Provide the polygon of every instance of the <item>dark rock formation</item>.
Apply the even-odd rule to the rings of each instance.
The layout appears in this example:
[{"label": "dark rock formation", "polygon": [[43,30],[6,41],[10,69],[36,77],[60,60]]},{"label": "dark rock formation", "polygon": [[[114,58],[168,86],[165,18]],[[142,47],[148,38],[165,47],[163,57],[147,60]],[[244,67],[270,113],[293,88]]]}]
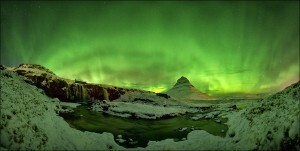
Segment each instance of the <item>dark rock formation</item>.
[{"label": "dark rock formation", "polygon": [[170,97],[168,94],[162,93],[156,93],[157,96],[163,97],[167,99],[171,98]]},{"label": "dark rock formation", "polygon": [[183,76],[181,76],[177,81],[175,85],[174,86],[174,87],[179,85],[183,85],[183,84],[192,86],[194,85],[191,85],[190,81],[185,77]]},{"label": "dark rock formation", "polygon": [[21,69],[19,68],[23,68],[27,69],[25,68],[29,69],[27,68],[31,69],[29,68],[33,69],[36,69],[47,72],[48,73],[55,75],[53,72],[46,68],[40,65],[36,64],[20,64],[17,68]]},{"label": "dark rock formation", "polygon": [[61,78],[57,76],[51,71],[43,66],[31,64],[22,64],[16,68],[10,69],[13,71],[25,77],[32,82],[27,82],[34,85],[39,88],[43,89],[48,96],[60,99],[61,101],[80,102],[92,102],[96,100],[113,100],[118,99],[122,95],[130,91],[142,91],[140,90],[132,89],[128,89],[117,87],[107,85],[97,84],[90,84],[83,81],[77,80],[70,80]]},{"label": "dark rock formation", "polygon": [[0,70],[5,70],[7,68],[5,66],[0,64]]}]

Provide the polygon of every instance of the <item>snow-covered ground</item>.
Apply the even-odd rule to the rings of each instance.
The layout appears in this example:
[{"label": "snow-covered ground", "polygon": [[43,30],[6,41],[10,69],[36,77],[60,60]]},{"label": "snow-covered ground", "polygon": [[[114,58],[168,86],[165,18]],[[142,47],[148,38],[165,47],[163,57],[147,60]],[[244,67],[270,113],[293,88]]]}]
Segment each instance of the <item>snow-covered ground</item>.
[{"label": "snow-covered ground", "polygon": [[158,119],[164,117],[171,117],[180,115],[192,111],[186,105],[173,99],[159,96],[154,93],[134,92],[130,92],[123,95],[118,99],[111,102],[109,101],[101,101],[95,102],[92,106],[92,110],[104,112],[109,114],[118,116],[123,117],[129,117],[149,119]]},{"label": "snow-covered ground", "polygon": [[280,149],[287,150],[294,150],[293,145],[297,144],[297,150],[300,150],[299,146],[300,132],[300,126],[299,128],[300,119],[299,115],[300,115],[299,103],[300,97],[300,84],[299,82],[290,86],[284,90],[274,95],[268,97],[264,99],[258,104],[254,104],[250,107],[235,114],[228,114],[229,119],[228,123],[229,127],[228,135],[233,135],[232,138],[237,141],[237,145],[242,145],[245,147],[240,147],[240,149],[255,149],[264,150],[269,149],[276,150]]},{"label": "snow-covered ground", "polygon": [[[196,130],[189,133],[186,140],[177,142],[171,139],[156,142],[151,140],[146,148],[136,148],[136,150],[241,150],[280,150],[300,150],[299,145],[299,121],[300,123],[299,114],[299,89],[300,87],[299,82],[278,93],[268,97],[257,103],[249,104],[245,105],[238,110],[231,104],[216,106],[210,113],[203,112],[205,116],[208,116],[228,118],[227,122],[229,129],[225,138],[212,135],[203,130]],[[38,150],[111,150],[127,149],[116,144],[112,134],[106,133],[101,134],[89,132],[84,132],[71,128],[61,117],[57,116],[58,112],[62,111],[62,106],[58,99],[52,99],[46,96],[42,91],[31,85],[26,83],[23,78],[9,71],[5,71],[1,70],[1,121],[0,125],[1,135],[1,149]],[[131,99],[135,103],[125,102],[130,99],[122,98],[115,102],[106,103],[106,105],[111,105],[111,110],[117,112],[125,112],[151,114],[155,112],[160,112],[156,115],[162,115],[166,113],[183,113],[188,110],[191,106],[185,106],[181,108],[171,102],[168,105],[168,100],[162,101],[162,100],[150,103],[142,103],[146,100]],[[193,110],[197,109],[202,110],[196,106]]]},{"label": "snow-covered ground", "polygon": [[123,147],[118,146],[114,141],[113,135],[109,133],[104,133],[100,134],[89,132],[82,132],[72,128],[64,121],[62,117],[56,116],[61,107],[58,99],[51,99],[43,94],[35,87],[24,82],[23,78],[9,71],[1,71],[0,78],[1,76],[1,133],[1,147],[11,150],[89,150],[102,149],[106,150],[113,149],[123,149]]},{"label": "snow-covered ground", "polygon": [[101,101],[98,102],[93,104],[92,109],[92,110],[97,111],[101,111],[109,114],[118,116],[123,117],[132,117],[136,118],[153,119],[157,119],[168,116],[169,117],[177,116],[177,115],[186,113],[186,110],[180,108],[170,107],[157,106],[146,104],[137,103],[121,102],[112,102],[104,103]]},{"label": "snow-covered ground", "polygon": [[[130,92],[123,95],[118,99],[111,102],[109,101],[99,101],[95,102],[92,106],[92,110],[97,111],[104,112],[113,115],[123,117],[131,117],[149,119],[158,119],[164,117],[172,117],[180,115],[187,113],[195,113],[200,112],[203,114],[211,114],[203,111],[208,109],[213,108],[216,110],[220,110],[225,112],[230,111],[233,104],[227,103],[227,105],[214,105],[207,103],[199,103],[195,104],[191,103],[185,103],[183,100],[179,101],[172,98],[167,98],[159,96],[154,93],[134,92]],[[209,116],[211,115],[206,115]]]},{"label": "snow-covered ground", "polygon": [[155,149],[160,148],[166,150],[240,150],[300,150],[300,125],[300,117],[299,119],[300,111],[299,110],[300,88],[299,82],[287,88],[281,92],[264,99],[258,103],[254,103],[245,109],[237,111],[232,111],[222,116],[228,118],[228,123],[229,129],[225,138],[223,138],[211,135],[204,131],[195,130],[189,133],[186,141],[175,142],[171,139],[165,140],[158,142],[149,142],[147,149]]}]

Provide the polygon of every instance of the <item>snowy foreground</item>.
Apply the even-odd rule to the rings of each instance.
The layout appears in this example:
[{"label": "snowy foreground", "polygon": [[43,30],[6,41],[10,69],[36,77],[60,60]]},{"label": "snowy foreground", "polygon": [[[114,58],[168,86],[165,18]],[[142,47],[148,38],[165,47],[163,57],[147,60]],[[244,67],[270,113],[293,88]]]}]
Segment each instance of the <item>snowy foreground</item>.
[{"label": "snowy foreground", "polygon": [[[101,133],[84,132],[71,128],[57,113],[63,110],[61,106],[70,105],[75,108],[76,104],[66,104],[56,99],[52,99],[45,95],[43,91],[25,82],[23,78],[9,71],[1,70],[1,121],[0,125],[1,131],[1,150],[5,149],[61,150],[127,150],[115,143],[113,134],[107,133]],[[150,141],[146,148],[137,148],[137,150],[230,150],[267,150],[300,150],[299,145],[299,121],[300,123],[299,114],[299,89],[300,87],[299,82],[282,91],[263,100],[239,110],[230,110],[227,104],[219,105],[218,110],[205,114],[201,114],[193,118],[214,118],[218,116],[229,118],[227,123],[229,129],[225,138],[212,135],[202,130],[197,130],[193,131],[188,134],[187,140],[176,142],[172,139],[163,140],[158,142]],[[163,101],[152,102],[152,104],[125,102],[130,96],[124,96],[115,102],[95,103],[92,109],[105,112],[121,116],[123,112],[126,117],[134,115],[141,118],[147,118],[151,119],[163,117],[165,115],[177,115],[189,112],[195,112],[196,107],[191,109],[190,105],[184,105],[178,106],[179,102],[172,104],[168,104]],[[144,100],[134,100],[137,101],[146,101]],[[146,96],[148,98],[155,96]]]}]

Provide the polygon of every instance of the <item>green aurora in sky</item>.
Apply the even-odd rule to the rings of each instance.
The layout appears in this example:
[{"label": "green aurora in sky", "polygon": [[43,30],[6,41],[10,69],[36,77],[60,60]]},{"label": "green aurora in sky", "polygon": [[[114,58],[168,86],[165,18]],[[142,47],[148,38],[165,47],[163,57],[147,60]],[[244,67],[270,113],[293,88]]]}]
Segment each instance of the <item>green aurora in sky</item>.
[{"label": "green aurora in sky", "polygon": [[266,93],[279,90],[290,84],[299,80],[299,1],[214,1],[208,2],[202,1],[174,2],[144,1],[140,2],[136,1],[122,2],[114,1],[108,2],[102,1],[82,2],[78,1],[72,2],[31,1],[27,2],[1,2],[1,64],[8,66],[16,66],[22,63],[35,63],[45,66],[61,77],[72,79],[79,79],[94,83],[100,83],[132,88],[156,91],[161,91],[171,88],[179,77],[186,76],[194,86],[203,92],[214,95]]}]

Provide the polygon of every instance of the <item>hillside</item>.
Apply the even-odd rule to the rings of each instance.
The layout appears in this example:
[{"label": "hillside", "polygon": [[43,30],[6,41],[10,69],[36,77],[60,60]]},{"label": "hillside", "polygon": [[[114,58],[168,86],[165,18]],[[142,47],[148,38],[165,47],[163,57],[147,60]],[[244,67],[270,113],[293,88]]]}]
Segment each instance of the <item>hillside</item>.
[{"label": "hillside", "polygon": [[[132,89],[128,89],[109,85],[88,83],[83,81],[66,79],[60,77],[56,75],[48,69],[40,65],[32,64],[22,64],[17,67],[13,68],[14,67],[6,67],[2,66],[3,69],[7,69],[27,78],[27,82],[36,86],[44,90],[47,95],[54,98],[57,98],[62,101],[71,102],[85,102],[97,100],[116,100],[122,95],[128,92],[140,92],[143,90]],[[142,92],[148,92],[147,90]]]},{"label": "hillside", "polygon": [[181,100],[214,100],[214,98],[202,92],[193,86],[187,78],[182,76],[182,77],[178,79],[176,84],[170,89],[166,91],[166,95],[167,94],[174,98]]}]

